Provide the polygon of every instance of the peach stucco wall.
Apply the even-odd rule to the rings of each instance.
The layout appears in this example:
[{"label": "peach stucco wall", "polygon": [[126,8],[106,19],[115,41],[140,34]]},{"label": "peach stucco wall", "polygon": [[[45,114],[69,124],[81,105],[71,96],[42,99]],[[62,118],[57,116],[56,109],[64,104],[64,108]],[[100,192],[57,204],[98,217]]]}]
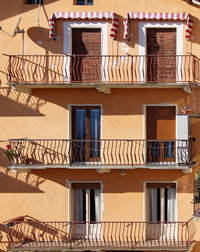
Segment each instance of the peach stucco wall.
[{"label": "peach stucco wall", "polygon": [[29,175],[25,172],[17,174],[11,171],[6,175],[1,168],[2,176],[0,177],[1,189],[1,202],[4,202],[4,206],[1,210],[1,221],[17,216],[24,215],[29,215],[41,220],[50,220],[65,221],[69,220],[68,209],[69,192],[67,184],[71,181],[98,181],[102,183],[102,217],[104,221],[145,221],[145,213],[144,202],[145,198],[144,189],[144,182],[154,181],[169,182],[177,182],[177,206],[178,220],[185,221],[191,219],[193,207],[192,202],[193,191],[192,187],[193,183],[193,174],[184,175],[182,171],[151,170],[145,169],[126,170],[126,176],[121,176],[121,170],[113,170],[109,173],[100,174],[95,170],[77,170],[55,169],[33,171]]},{"label": "peach stucco wall", "polygon": [[[166,105],[169,104],[177,105],[177,113],[181,113],[181,107],[188,105],[190,101],[190,95],[186,93],[181,89],[112,89],[110,95],[103,94],[94,89],[75,89],[33,89],[32,94],[28,95],[11,90],[10,93],[2,91],[2,97],[0,104],[4,108],[0,113],[2,120],[1,125],[5,130],[0,133],[0,137],[4,139],[28,137],[29,138],[68,138],[68,127],[69,123],[70,105],[81,104],[98,104],[102,106],[102,138],[110,139],[115,138],[128,138],[143,139],[143,132],[144,110],[143,105],[148,104]],[[198,121],[196,123],[198,127]]]}]

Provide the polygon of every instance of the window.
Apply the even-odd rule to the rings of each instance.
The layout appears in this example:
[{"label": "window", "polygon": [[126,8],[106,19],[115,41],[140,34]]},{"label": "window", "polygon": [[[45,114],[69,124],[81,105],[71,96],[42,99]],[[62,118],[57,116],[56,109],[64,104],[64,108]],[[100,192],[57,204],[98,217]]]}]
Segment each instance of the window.
[{"label": "window", "polygon": [[101,111],[99,106],[90,107],[90,106],[86,107],[80,106],[81,107],[76,106],[78,107],[72,107],[72,137],[73,141],[72,152],[73,162],[79,162],[90,161],[90,160],[94,161],[98,161],[100,157],[100,121]]},{"label": "window", "polygon": [[77,0],[76,3],[78,5],[93,5],[93,0]]},{"label": "window", "polygon": [[27,4],[43,4],[43,0],[27,0],[26,3]]},{"label": "window", "polygon": [[100,221],[101,217],[100,196],[100,183],[72,183],[72,200],[73,198],[72,208],[73,220],[76,221]]}]

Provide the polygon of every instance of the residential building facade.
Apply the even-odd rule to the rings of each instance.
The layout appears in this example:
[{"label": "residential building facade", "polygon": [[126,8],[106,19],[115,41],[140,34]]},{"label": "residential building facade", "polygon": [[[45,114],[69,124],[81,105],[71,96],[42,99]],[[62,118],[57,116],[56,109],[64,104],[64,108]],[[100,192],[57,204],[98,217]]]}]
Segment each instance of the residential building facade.
[{"label": "residential building facade", "polygon": [[199,251],[200,245],[199,205],[200,199],[198,177],[199,166],[200,120],[200,102],[199,87],[200,83],[199,6],[198,1],[170,0],[133,1],[106,0],[2,0],[0,12],[1,87],[0,178],[0,246],[2,251],[43,251],[47,250],[70,251],[126,250],[139,251]]}]

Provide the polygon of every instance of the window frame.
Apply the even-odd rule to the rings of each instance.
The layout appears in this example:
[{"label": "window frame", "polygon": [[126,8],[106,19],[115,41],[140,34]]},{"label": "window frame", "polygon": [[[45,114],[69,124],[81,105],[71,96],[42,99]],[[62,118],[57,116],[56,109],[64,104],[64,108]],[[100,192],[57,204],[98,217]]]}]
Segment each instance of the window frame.
[{"label": "window frame", "polygon": [[[77,185],[77,187],[80,187],[80,185],[83,185],[83,188],[89,187],[91,185],[95,188],[99,187],[100,195],[99,200],[100,208],[99,206],[100,214],[99,212],[100,218],[100,223],[102,220],[102,209],[103,203],[102,205],[103,200],[103,196],[102,191],[103,188],[102,181],[66,181],[66,185],[68,188],[68,221],[74,221],[74,200],[73,185]],[[86,190],[88,190],[87,188]],[[89,209],[88,210],[89,212]],[[87,216],[87,213],[86,214]]]},{"label": "window frame", "polygon": [[86,111],[86,139],[84,140],[90,140],[90,110],[93,109],[99,109],[100,111],[100,119],[99,124],[100,122],[99,133],[99,141],[101,138],[101,107],[97,105],[98,106],[93,105],[95,106],[90,105],[92,106],[86,106],[82,105],[84,106],[73,106],[71,107],[72,115],[71,125],[72,133],[72,139],[76,139],[76,137],[74,137],[75,132],[76,118],[75,113],[76,109],[85,109]]},{"label": "window frame", "polygon": [[149,206],[148,189],[149,188],[153,187],[156,188],[156,187],[163,188],[175,188],[176,192],[175,212],[175,223],[178,219],[178,185],[177,181],[144,181],[143,184],[143,220],[147,222],[150,220],[148,220]]},{"label": "window frame", "polygon": [[[184,45],[183,38],[183,29],[184,25],[183,22],[177,21],[169,22],[161,21],[163,22],[152,21],[148,21],[142,22],[144,21],[138,21],[138,34],[139,32],[138,41],[138,51],[139,55],[144,56],[146,55],[147,47],[147,29],[150,28],[176,28],[176,55],[183,55],[183,43]],[[146,63],[144,59],[142,59],[140,63],[140,67],[139,72],[140,70],[141,81],[146,81],[147,69],[143,75],[143,69],[146,69]],[[176,77],[177,81],[181,81],[181,70],[179,65],[177,65],[177,75]]]},{"label": "window frame", "polygon": [[[71,162],[75,163],[79,163],[79,162],[83,163],[92,162],[99,162],[101,159],[101,141],[100,143],[101,137],[101,128],[102,122],[101,118],[102,114],[102,110],[100,105],[72,105],[71,108],[71,121],[70,119],[71,127],[71,134],[72,140],[78,140],[78,138],[76,138],[76,109],[85,109],[86,111],[86,122],[85,126],[86,130],[86,135],[85,139],[85,143],[83,142],[72,146],[72,154],[74,150],[75,157],[73,154],[72,156],[72,160]],[[99,139],[98,137],[99,142],[91,141],[90,122],[90,110],[92,110],[93,109],[99,109],[100,113],[99,128]],[[99,151],[96,151],[96,148],[92,153],[94,154],[91,154],[91,146],[95,145],[95,147],[97,143]],[[84,149],[78,146],[82,146],[82,144],[84,145]],[[82,149],[83,151],[85,148],[85,152],[84,150],[82,154]],[[73,150],[73,146],[74,146],[74,149]],[[76,155],[76,153],[77,154],[77,158]]]}]

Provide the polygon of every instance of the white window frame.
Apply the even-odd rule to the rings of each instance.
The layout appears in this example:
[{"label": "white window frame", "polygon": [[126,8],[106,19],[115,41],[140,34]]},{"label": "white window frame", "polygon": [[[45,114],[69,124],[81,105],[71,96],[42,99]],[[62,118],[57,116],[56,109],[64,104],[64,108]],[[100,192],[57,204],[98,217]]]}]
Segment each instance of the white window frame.
[{"label": "white window frame", "polygon": [[[147,41],[147,28],[176,28],[176,55],[183,55],[183,23],[181,22],[155,22],[151,21],[153,22],[139,22],[139,40],[138,51],[139,55],[146,55]],[[144,59],[145,58],[141,58],[140,67],[140,74],[141,78],[140,81],[143,82],[146,80],[146,63]],[[177,81],[181,81],[181,61],[180,63],[177,67],[177,75],[176,77]],[[143,70],[145,70],[145,72],[143,75]]]},{"label": "white window frame", "polygon": [[[67,55],[70,55],[72,54],[72,29],[75,28],[97,28],[101,29],[101,55],[107,55],[107,51],[108,31],[108,23],[106,22],[91,22],[93,21],[88,22],[74,21],[72,22],[63,22],[63,53]],[[63,68],[64,80],[70,82],[70,60],[67,60],[66,56],[64,59],[64,64]],[[102,64],[101,71],[103,74],[103,67],[105,67],[106,62],[103,61],[105,60],[102,60]],[[105,80],[107,77],[107,73],[104,74],[106,75]],[[65,71],[67,73],[67,77],[65,73]]]}]

